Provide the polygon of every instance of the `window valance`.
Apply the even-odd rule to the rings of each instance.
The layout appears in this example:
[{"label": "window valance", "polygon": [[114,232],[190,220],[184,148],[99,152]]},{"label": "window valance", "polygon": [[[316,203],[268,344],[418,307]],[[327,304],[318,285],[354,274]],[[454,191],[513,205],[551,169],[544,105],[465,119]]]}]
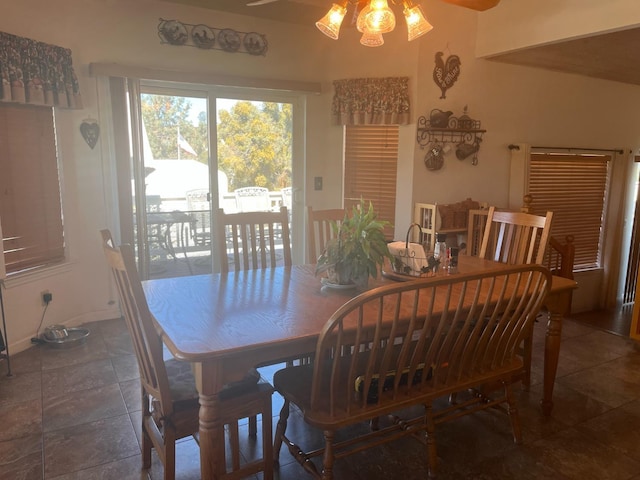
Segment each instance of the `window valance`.
[{"label": "window valance", "polygon": [[73,69],[71,50],[2,32],[0,32],[0,101],[52,106],[78,109],[83,107],[77,78]]},{"label": "window valance", "polygon": [[332,105],[332,116],[334,124],[343,125],[388,125],[393,124],[404,125],[409,123],[409,108],[408,77],[389,77],[385,78],[367,78],[334,80],[335,92]]}]

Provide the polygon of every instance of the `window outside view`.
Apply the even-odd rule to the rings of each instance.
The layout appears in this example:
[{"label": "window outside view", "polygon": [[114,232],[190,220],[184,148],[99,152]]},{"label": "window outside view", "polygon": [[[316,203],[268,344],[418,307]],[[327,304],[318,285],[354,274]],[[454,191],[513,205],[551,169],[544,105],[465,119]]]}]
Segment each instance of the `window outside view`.
[{"label": "window outside view", "polygon": [[143,138],[147,235],[150,277],[198,274],[211,271],[211,209],[215,208],[209,185],[209,168],[215,164],[210,159],[209,136],[217,135],[217,159],[218,205],[228,213],[244,211],[278,210],[282,204],[291,209],[292,113],[292,105],[285,103],[223,99],[217,99],[217,127],[215,132],[209,132],[206,99],[181,96],[142,94],[140,99],[143,123]]}]

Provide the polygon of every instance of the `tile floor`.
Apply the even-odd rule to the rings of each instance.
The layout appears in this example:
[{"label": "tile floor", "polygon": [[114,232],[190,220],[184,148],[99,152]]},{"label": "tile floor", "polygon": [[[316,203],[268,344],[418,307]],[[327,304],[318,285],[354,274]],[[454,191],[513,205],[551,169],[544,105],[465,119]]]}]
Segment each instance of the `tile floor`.
[{"label": "tile floor", "polygon": [[[555,408],[550,418],[541,417],[538,406],[541,391],[544,321],[536,324],[535,358],[530,392],[519,392],[524,439],[523,445],[513,445],[508,421],[502,412],[490,410],[439,426],[438,434],[440,479],[585,479],[640,480],[640,350],[631,340],[568,319],[564,324],[560,363],[554,396]],[[157,458],[149,474],[140,471],[140,405],[136,363],[124,324],[120,319],[88,325],[92,332],[85,345],[63,350],[39,346],[12,356],[13,377],[6,377],[6,363],[0,363],[0,480],[100,480],[162,479],[162,468]],[[395,479],[410,480],[426,478],[424,447],[414,440],[408,438],[337,461],[336,479]],[[192,439],[179,442],[177,478],[183,480],[199,479],[198,446]],[[278,478],[284,480],[310,479],[283,449]],[[322,438],[316,433],[310,434],[299,416],[292,413],[289,429],[304,434],[303,447]],[[274,416],[278,413],[281,403],[276,393],[274,397]],[[245,446],[248,457],[256,447],[247,440]]]}]

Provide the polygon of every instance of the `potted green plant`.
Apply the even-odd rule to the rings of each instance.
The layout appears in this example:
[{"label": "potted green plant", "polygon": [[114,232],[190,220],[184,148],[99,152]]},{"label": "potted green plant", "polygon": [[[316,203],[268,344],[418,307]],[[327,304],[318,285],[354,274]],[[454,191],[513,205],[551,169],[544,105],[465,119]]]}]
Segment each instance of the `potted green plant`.
[{"label": "potted green plant", "polygon": [[350,215],[347,211],[341,223],[333,222],[331,226],[335,237],[328,241],[324,250],[317,260],[316,275],[326,272],[328,284],[341,285],[354,285],[360,288],[366,288],[369,277],[377,278],[378,267],[383,265],[385,258],[392,260],[383,231],[390,222],[378,220],[371,201],[367,207],[362,199],[358,207],[354,206]]}]

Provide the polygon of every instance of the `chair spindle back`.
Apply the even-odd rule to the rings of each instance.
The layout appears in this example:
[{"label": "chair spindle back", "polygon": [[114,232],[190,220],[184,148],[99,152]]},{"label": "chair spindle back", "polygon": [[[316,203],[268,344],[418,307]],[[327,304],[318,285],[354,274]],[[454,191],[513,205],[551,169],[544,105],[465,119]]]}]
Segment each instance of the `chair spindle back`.
[{"label": "chair spindle back", "polygon": [[[217,238],[221,272],[225,273],[230,270],[230,257],[233,257],[234,270],[250,270],[270,268],[280,265],[288,266],[292,264],[289,226],[287,208],[283,206],[276,212],[246,212],[226,214],[221,208],[217,215],[217,227],[219,231]],[[281,240],[282,246],[282,255],[281,259],[276,253],[277,239]]]},{"label": "chair spindle back", "polygon": [[415,404],[416,396],[438,396],[460,391],[506,372],[507,376],[521,371],[522,361],[518,354],[518,346],[527,335],[550,287],[551,275],[546,268],[536,265],[517,265],[498,272],[430,278],[380,287],[357,296],[338,309],[325,325],[318,340],[312,381],[311,411],[321,412],[322,418],[374,414],[386,405]]}]

